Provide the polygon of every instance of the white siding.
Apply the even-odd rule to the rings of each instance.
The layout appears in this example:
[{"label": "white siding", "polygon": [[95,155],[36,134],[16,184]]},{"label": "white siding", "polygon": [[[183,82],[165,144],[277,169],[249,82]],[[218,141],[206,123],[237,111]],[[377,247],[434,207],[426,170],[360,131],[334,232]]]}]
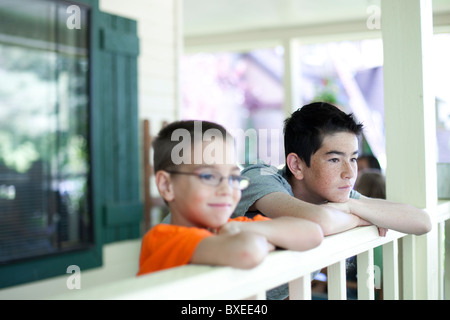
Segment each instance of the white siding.
[{"label": "white siding", "polygon": [[138,62],[139,86],[138,91],[139,115],[140,119],[149,119],[153,135],[158,131],[163,120],[170,121],[175,120],[178,114],[179,105],[178,100],[179,93],[178,86],[178,64],[182,42],[181,31],[181,0],[100,0],[99,5],[101,11],[126,17],[136,20],[138,24],[138,36],[140,40],[140,53]]}]

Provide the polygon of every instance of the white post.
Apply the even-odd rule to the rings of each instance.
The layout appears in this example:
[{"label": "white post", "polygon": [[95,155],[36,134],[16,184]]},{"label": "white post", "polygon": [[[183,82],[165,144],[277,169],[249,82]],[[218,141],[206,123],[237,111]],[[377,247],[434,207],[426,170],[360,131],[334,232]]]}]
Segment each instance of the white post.
[{"label": "white post", "polygon": [[173,41],[174,51],[174,74],[173,72],[174,80],[174,98],[173,100],[175,104],[174,113],[173,112],[174,119],[181,119],[181,110],[183,106],[182,102],[181,87],[181,81],[180,77],[181,71],[181,60],[183,56],[184,52],[183,22],[183,0],[174,0],[173,3],[174,27],[174,31],[173,33],[174,37]]},{"label": "white post", "polygon": [[357,271],[358,279],[357,283],[358,293],[358,300],[374,300],[374,265],[373,248],[368,250],[357,255]]},{"label": "white post", "polygon": [[445,222],[441,222],[439,223],[438,224],[438,299],[440,300],[444,300],[444,289],[445,269],[445,260],[444,262],[445,256]]},{"label": "white post", "polygon": [[284,72],[283,81],[284,95],[283,112],[285,117],[290,116],[292,112],[300,107],[301,102],[299,88],[300,65],[299,64],[300,62],[298,54],[298,41],[293,39],[288,39],[283,42],[284,50]]},{"label": "white post", "polygon": [[266,291],[262,291],[260,292],[259,292],[254,295],[247,298],[247,300],[266,300]]},{"label": "white post", "polygon": [[289,300],[311,300],[311,278],[310,274],[307,274],[307,275],[291,281],[289,283]]},{"label": "white post", "polygon": [[[431,70],[433,26],[432,21],[432,0],[381,0],[382,30],[384,57],[384,82],[387,166],[386,174],[387,190],[387,198],[394,201],[409,203],[417,207],[431,209],[429,213],[434,213],[437,201],[435,114],[435,105]],[[416,286],[411,298],[434,299],[437,295],[434,288],[438,288],[434,277],[436,265],[435,245],[435,231],[417,238],[409,244],[415,252],[416,259],[415,263],[416,275],[404,274],[409,279],[404,279],[402,284]],[[404,292],[404,297],[408,298],[408,292]],[[403,266],[407,266],[408,262],[404,261]]]},{"label": "white post", "polygon": [[328,287],[328,300],[347,300],[346,283],[346,263],[345,259],[338,262],[331,265],[327,267]]},{"label": "white post", "polygon": [[446,300],[450,300],[450,220],[445,221],[445,245],[444,243],[445,251],[444,272],[444,299]]},{"label": "white post", "polygon": [[398,268],[398,240],[394,240],[382,246],[383,248],[383,298],[385,300],[398,300],[399,298]]},{"label": "white post", "polygon": [[416,261],[415,240],[415,236],[411,235],[407,235],[402,240],[402,257],[403,261],[402,266],[402,286],[403,292],[402,299],[408,300],[412,300],[416,299],[416,278],[417,278],[415,262]]}]

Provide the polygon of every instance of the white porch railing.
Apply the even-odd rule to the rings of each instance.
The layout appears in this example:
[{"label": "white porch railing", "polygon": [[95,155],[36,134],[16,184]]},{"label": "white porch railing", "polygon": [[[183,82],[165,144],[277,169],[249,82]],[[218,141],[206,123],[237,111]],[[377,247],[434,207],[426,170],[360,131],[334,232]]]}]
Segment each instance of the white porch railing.
[{"label": "white porch railing", "polygon": [[[345,259],[357,255],[358,299],[374,299],[374,279],[373,248],[383,245],[383,295],[385,299],[399,299],[402,286],[404,298],[416,298],[413,291],[428,292],[427,299],[443,299],[444,283],[444,222],[450,218],[450,201],[440,204],[431,214],[433,218],[433,230],[428,234],[417,237],[389,230],[386,237],[379,237],[377,228],[373,226],[356,228],[343,233],[326,237],[319,247],[305,252],[295,252],[283,250],[272,252],[262,264],[250,270],[242,270],[229,267],[219,267],[192,265],[175,268],[139,277],[135,277],[90,289],[73,292],[54,298],[61,299],[185,299],[193,300],[200,299],[243,299],[248,298],[265,299],[265,291],[285,283],[289,283],[290,299],[311,299],[311,282],[310,273],[328,266],[328,299],[346,299],[346,282]],[[425,256],[413,254],[416,250],[414,244],[412,255],[404,243],[404,254],[399,255],[397,241],[401,238],[410,238],[412,243],[421,243],[423,239],[427,243]],[[425,276],[423,268],[410,268],[409,265],[418,265],[414,259],[427,259],[431,268],[425,268]],[[426,281],[428,288],[420,288],[419,280],[424,277],[433,281]],[[404,272],[399,272],[399,262],[408,267],[402,268]],[[413,274],[404,274],[413,269]],[[426,237],[419,241],[413,240],[422,237]],[[418,250],[424,250],[423,245]]]}]

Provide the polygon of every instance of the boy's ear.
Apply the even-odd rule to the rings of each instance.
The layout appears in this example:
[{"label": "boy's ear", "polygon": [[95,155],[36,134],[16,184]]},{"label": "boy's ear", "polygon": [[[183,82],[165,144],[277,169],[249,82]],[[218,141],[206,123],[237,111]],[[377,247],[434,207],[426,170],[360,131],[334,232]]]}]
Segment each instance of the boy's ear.
[{"label": "boy's ear", "polygon": [[169,202],[173,200],[174,198],[174,193],[171,181],[170,175],[169,173],[165,171],[160,170],[156,172],[155,177],[155,182],[159,192],[161,196],[165,201]]},{"label": "boy's ear", "polygon": [[302,159],[295,153],[289,153],[287,156],[286,160],[286,164],[296,179],[301,180],[302,180],[304,176],[303,173],[304,168],[306,165]]}]

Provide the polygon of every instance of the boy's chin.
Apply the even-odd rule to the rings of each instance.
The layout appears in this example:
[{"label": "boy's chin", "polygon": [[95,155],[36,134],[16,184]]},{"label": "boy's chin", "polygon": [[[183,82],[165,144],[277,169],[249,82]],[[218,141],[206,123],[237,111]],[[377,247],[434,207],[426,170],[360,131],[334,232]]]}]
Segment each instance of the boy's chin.
[{"label": "boy's chin", "polygon": [[330,202],[339,203],[344,203],[348,201],[350,199],[349,195],[345,196],[341,195],[342,196],[333,196],[328,198],[329,203]]},{"label": "boy's chin", "polygon": [[221,227],[227,223],[229,219],[229,218],[225,219],[218,219],[214,221],[210,221],[210,223],[209,227],[212,228],[217,229]]}]

